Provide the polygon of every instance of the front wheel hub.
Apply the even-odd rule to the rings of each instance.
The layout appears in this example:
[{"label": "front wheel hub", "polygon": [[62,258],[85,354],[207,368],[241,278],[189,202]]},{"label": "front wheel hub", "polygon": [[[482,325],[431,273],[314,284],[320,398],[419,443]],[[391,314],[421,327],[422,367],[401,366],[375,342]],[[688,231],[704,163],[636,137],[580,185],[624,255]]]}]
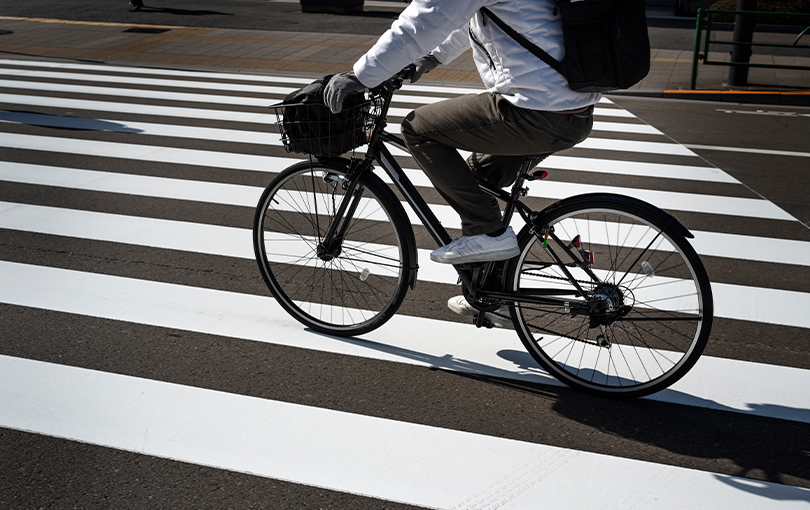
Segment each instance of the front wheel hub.
[{"label": "front wheel hub", "polygon": [[327,248],[323,243],[319,243],[316,249],[316,253],[319,258],[324,261],[330,261],[337,257],[341,254],[342,248],[342,243],[337,241],[333,241]]}]

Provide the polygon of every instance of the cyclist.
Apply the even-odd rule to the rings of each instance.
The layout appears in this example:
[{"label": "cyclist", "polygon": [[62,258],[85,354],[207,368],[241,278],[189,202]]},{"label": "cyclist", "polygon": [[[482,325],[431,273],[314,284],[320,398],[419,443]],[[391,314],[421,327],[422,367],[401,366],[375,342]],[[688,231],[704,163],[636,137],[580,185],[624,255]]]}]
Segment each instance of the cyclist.
[{"label": "cyclist", "polygon": [[[461,237],[431,252],[432,261],[453,264],[506,260],[519,254],[517,239],[511,227],[504,227],[498,202],[481,191],[475,177],[503,188],[513,183],[525,155],[554,152],[571,147],[587,138],[592,128],[593,105],[600,99],[599,93],[582,93],[571,90],[565,78],[535,56],[486,18],[480,9],[486,7],[517,31],[559,61],[564,57],[562,26],[553,0],[414,0],[368,52],[354,64],[353,71],[335,75],[325,88],[325,99],[331,110],[337,113],[347,95],[378,85],[409,64],[417,66],[411,83],[441,64],[447,64],[471,47],[477,68],[487,91],[481,94],[466,95],[419,107],[408,115],[402,123],[402,133],[412,155],[442,196],[461,217]],[[450,308],[461,314],[476,313],[462,297],[450,299]],[[473,152],[466,162],[458,149]]]}]

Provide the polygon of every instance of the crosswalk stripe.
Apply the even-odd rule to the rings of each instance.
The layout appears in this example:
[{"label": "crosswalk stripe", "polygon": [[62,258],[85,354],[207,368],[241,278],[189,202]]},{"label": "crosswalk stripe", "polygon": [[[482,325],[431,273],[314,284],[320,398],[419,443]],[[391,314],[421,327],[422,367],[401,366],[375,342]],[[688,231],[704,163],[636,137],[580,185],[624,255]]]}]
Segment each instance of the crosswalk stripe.
[{"label": "crosswalk stripe", "polygon": [[701,181],[739,184],[738,180],[725,172],[714,167],[669,164],[578,157],[555,154],[545,159],[542,163],[543,168],[592,172],[643,177],[652,177],[685,180],[694,180]]},{"label": "crosswalk stripe", "polygon": [[[143,134],[201,139],[208,139],[262,144],[268,142],[267,132],[227,129],[203,128],[130,121],[58,116],[32,113],[0,111],[0,122],[100,131]],[[643,124],[594,122],[594,130],[627,133],[660,134],[656,129]],[[158,112],[162,111],[172,116],[208,119],[212,117],[211,113],[194,109],[166,107],[153,107],[152,111]],[[274,114],[242,114],[241,118],[248,122],[257,122],[269,124],[275,123]],[[57,102],[43,101],[38,98],[30,103],[40,104],[47,103],[58,104],[62,107],[76,106],[77,100],[64,100]],[[143,109],[124,104],[117,109],[126,113],[144,114]],[[236,121],[234,116],[226,115],[220,111],[214,111],[218,120]],[[103,108],[107,111],[113,111],[111,107],[102,102],[90,101],[96,108]],[[281,145],[279,137],[274,137],[273,145]],[[4,95],[0,93],[0,102],[4,100]]]},{"label": "crosswalk stripe", "polygon": [[[385,360],[546,384],[560,385],[532,363],[513,330],[481,329],[468,325],[401,315],[396,315],[382,328],[353,339],[343,339],[309,333],[285,313],[273,298],[16,263],[0,262],[0,302],[76,314],[349,355]],[[810,423],[810,370],[806,370],[703,356],[692,371],[670,388],[647,398]],[[524,361],[512,361],[512,356],[501,355],[513,351]],[[47,282],[47,285],[35,285],[31,282]]]},{"label": "crosswalk stripe", "polygon": [[[187,149],[124,143],[5,133],[0,133],[0,146],[12,148],[151,161],[190,165],[212,166],[228,169],[248,170],[264,172],[278,172],[296,161],[288,158]],[[534,196],[557,199],[598,190],[629,194],[671,210],[705,212],[707,200],[711,206],[710,213],[795,221],[793,217],[767,200],[729,197],[719,197],[664,191],[658,191],[628,188],[602,187],[573,183],[535,182],[529,186]],[[412,171],[408,175],[416,186],[430,186],[430,182],[421,171]]]},{"label": "crosswalk stripe", "polygon": [[[254,259],[252,247],[252,231],[248,229],[130,216],[0,202],[0,227],[15,230],[73,237],[248,259]],[[712,286],[715,304],[714,316],[800,327],[810,327],[810,316],[801,312],[810,306],[810,293],[719,283],[714,282]],[[454,285],[458,279],[456,273],[448,266],[432,262],[429,257],[429,250],[419,249],[419,280]]]},{"label": "crosswalk stripe", "polygon": [[[204,202],[254,208],[264,188],[249,186],[135,175],[17,163],[0,162],[0,181],[15,182],[95,191]],[[692,231],[695,237],[691,243],[699,254],[718,257],[737,258],[753,261],[769,262],[810,266],[810,243],[802,241],[701,231]],[[448,205],[432,204],[431,209],[446,228],[460,228],[460,218]],[[421,221],[406,203],[402,203],[413,225],[420,225]],[[516,220],[514,224],[518,229],[520,222]]]},{"label": "crosswalk stripe", "polygon": [[[226,84],[207,81],[195,81],[163,79],[159,78],[127,77],[126,81],[128,85],[151,87],[162,87],[183,88],[205,90],[224,90],[256,94],[277,95],[286,96],[300,87],[261,85],[252,85],[237,83],[230,83]],[[54,79],[70,81],[85,81],[97,83],[121,83],[121,77],[112,75],[41,71],[33,71],[7,68],[3,75],[33,79]],[[398,96],[397,103],[429,104],[436,103],[447,98],[435,96],[404,95]],[[0,86],[8,86],[13,80],[2,80]]]},{"label": "crosswalk stripe", "polygon": [[264,112],[244,112],[229,110],[221,110],[168,106],[162,106],[104,101],[49,97],[45,96],[30,96],[19,94],[0,94],[0,103],[7,103],[19,105],[39,106],[69,110],[77,109],[132,114],[170,117],[251,123],[274,124],[277,117],[268,111]]},{"label": "crosswalk stripe", "polygon": [[[107,65],[43,62],[11,60],[2,60],[0,64],[8,66],[97,71],[124,74],[171,76],[183,78],[195,78],[237,81],[241,82],[250,81],[265,83],[277,83],[305,85],[312,82],[313,78],[282,77],[270,75],[257,75],[244,73],[228,73],[151,68],[137,68]],[[413,84],[404,84],[403,91],[439,92],[445,94],[467,94],[480,93],[482,88],[451,86],[429,86]]]},{"label": "crosswalk stripe", "polygon": [[[646,507],[675,508],[734,506],[766,508],[804,508],[810,490],[761,482],[652,463],[305,406],[96,371],[2,356],[0,360],[3,388],[0,422],[3,426],[172,459],[433,508],[526,508],[542,501],[550,506],[571,507],[602,506],[610,500],[610,508]],[[582,488],[582,473],[601,473]],[[738,490],[752,485],[760,491]],[[767,491],[769,498],[762,498],[757,492]]]}]

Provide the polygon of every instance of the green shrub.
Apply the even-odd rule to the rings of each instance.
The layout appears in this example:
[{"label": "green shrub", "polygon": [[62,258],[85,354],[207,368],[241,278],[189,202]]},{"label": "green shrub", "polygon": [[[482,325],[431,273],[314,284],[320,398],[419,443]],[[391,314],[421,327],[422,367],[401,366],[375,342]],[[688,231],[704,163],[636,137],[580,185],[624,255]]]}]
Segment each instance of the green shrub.
[{"label": "green shrub", "polygon": [[[769,12],[792,13],[810,13],[810,0],[759,0],[757,3],[756,11]],[[804,17],[792,17],[773,15],[756,15],[756,22],[760,24],[769,24],[792,25],[810,26],[810,16]],[[710,7],[714,10],[737,10],[737,0],[719,0]],[[734,22],[734,14],[714,14],[712,19],[715,21],[728,22]]]}]

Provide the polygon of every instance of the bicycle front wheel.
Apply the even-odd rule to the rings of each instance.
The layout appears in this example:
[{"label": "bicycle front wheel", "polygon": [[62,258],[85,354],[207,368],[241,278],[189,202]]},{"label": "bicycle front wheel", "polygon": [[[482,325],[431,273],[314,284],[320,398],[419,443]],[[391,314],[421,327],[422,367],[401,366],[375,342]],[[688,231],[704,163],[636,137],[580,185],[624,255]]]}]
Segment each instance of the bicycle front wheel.
[{"label": "bicycle front wheel", "polygon": [[[552,207],[547,215],[536,222],[537,234],[526,230],[520,238],[521,254],[511,262],[507,280],[513,292],[550,298],[546,304],[516,304],[512,309],[512,318],[519,336],[533,358],[552,375],[569,386],[599,395],[626,398],[647,395],[667,387],[682,377],[694,365],[706,345],[713,317],[713,304],[710,283],[700,259],[686,239],[668,222],[666,217],[624,201],[604,199],[598,200],[572,200],[560,207]],[[549,237],[540,231],[550,231]]]},{"label": "bicycle front wheel", "polygon": [[342,336],[360,335],[379,327],[394,314],[402,302],[407,291],[411,265],[408,244],[413,235],[403,220],[404,212],[388,188],[373,174],[362,177],[351,199],[351,216],[342,238],[325,250],[321,242],[344,198],[347,166],[329,162],[305,161],[283,171],[265,190],[258,205],[254,221],[254,248],[260,271],[267,285],[282,307],[300,322],[317,331]]}]

